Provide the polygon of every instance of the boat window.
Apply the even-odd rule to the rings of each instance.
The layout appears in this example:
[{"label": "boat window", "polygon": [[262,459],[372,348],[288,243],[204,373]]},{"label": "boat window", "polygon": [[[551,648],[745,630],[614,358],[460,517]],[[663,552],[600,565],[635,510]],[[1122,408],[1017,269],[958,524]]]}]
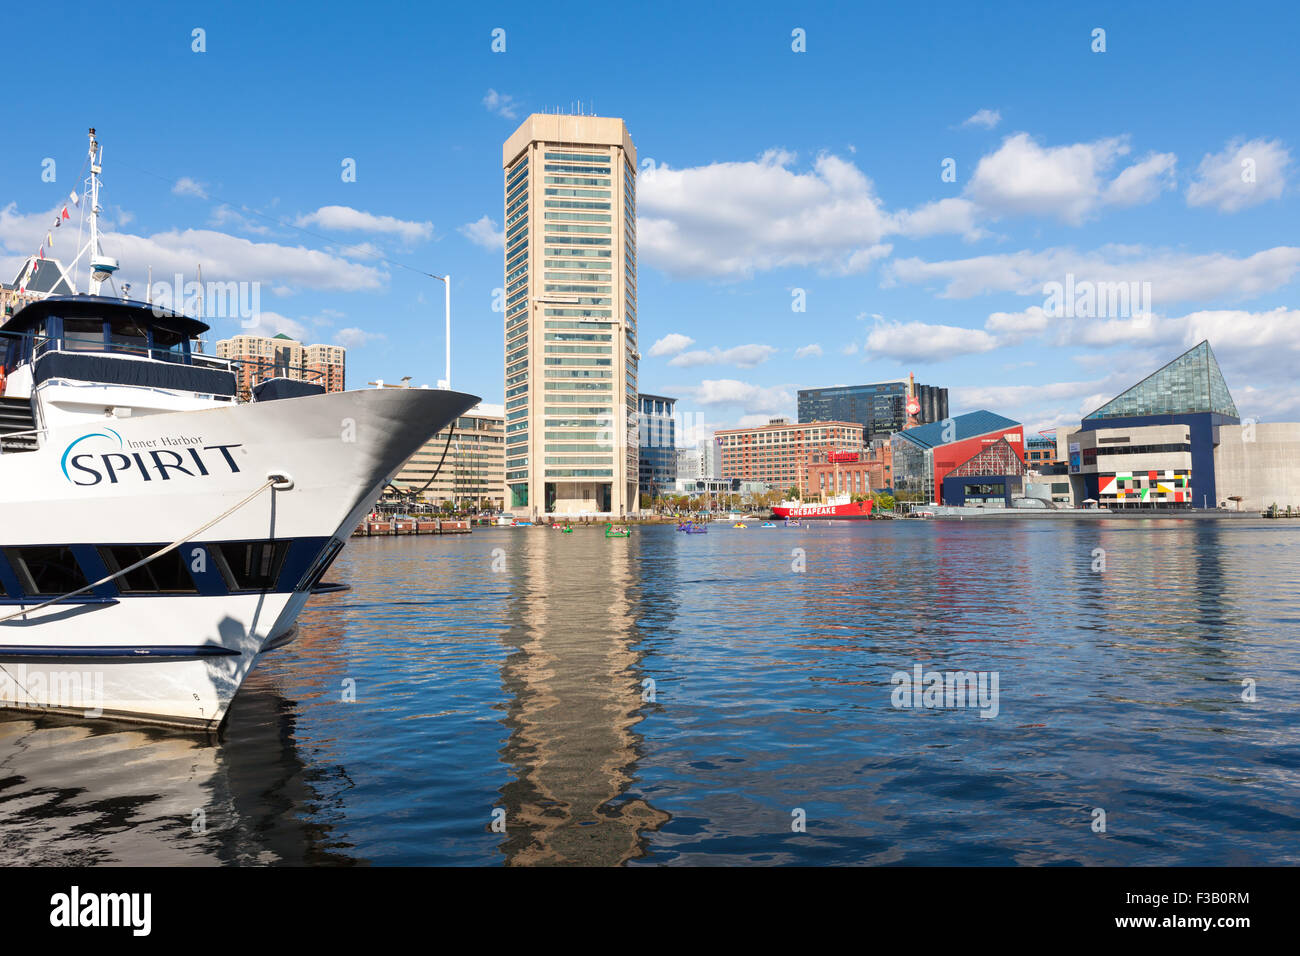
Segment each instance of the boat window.
[{"label": "boat window", "polygon": [[[172,551],[117,579],[118,588],[125,594],[154,593],[197,593],[197,589],[190,575],[183,557],[179,551]],[[99,548],[100,554],[108,570],[114,574],[142,560],[164,545],[152,545],[124,545]]]},{"label": "boat window", "polygon": [[55,596],[75,591],[85,586],[89,583],[68,546],[32,546],[6,549],[6,553],[25,593],[34,596]]},{"label": "boat window", "polygon": [[234,591],[255,591],[270,590],[275,587],[290,541],[258,541],[220,544],[211,549],[230,589]]},{"label": "boat window", "polygon": [[343,542],[335,538],[323,550],[297,587],[297,591],[306,591],[315,588],[343,547]]},{"label": "boat window", "polygon": [[148,348],[148,330],[135,319],[113,319],[110,326],[110,346],[113,351],[130,353],[143,356],[147,354]]},{"label": "boat window", "polygon": [[21,361],[23,339],[17,335],[6,333],[0,344],[3,348],[4,357],[3,364],[3,369],[6,374],[10,373]]},{"label": "boat window", "polygon": [[103,320],[96,318],[68,318],[63,321],[64,329],[63,340],[65,349],[77,351],[104,351],[104,333]]},{"label": "boat window", "polygon": [[152,356],[157,359],[168,361],[183,361],[187,336],[172,330],[155,327],[153,331],[154,348]]}]

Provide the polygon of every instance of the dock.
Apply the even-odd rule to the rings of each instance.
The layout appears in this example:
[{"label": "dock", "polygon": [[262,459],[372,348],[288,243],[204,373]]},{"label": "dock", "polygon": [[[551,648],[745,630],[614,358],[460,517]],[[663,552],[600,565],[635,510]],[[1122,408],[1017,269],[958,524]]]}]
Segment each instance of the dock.
[{"label": "dock", "polygon": [[422,520],[394,518],[364,521],[354,530],[353,536],[425,535],[432,534],[471,534],[470,519],[438,519]]}]

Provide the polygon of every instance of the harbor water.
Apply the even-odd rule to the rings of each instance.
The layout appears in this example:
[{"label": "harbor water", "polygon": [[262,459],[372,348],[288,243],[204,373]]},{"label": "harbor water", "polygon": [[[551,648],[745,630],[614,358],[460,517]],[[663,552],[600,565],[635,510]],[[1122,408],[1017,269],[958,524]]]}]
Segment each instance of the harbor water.
[{"label": "harbor water", "polygon": [[[312,599],[293,644],[268,653],[238,695],[220,738],[16,713],[0,714],[0,860],[6,864],[417,864],[493,865],[870,864],[1256,865],[1300,863],[1300,524],[1254,520],[1147,520],[818,522],[801,528],[711,526],[707,535],[681,535],[670,525],[635,528],[629,539],[606,539],[599,526],[564,535],[542,528],[476,528],[470,536],[353,539],[327,577],[352,589]],[[956,672],[979,676],[984,696],[924,695],[903,681]]]}]

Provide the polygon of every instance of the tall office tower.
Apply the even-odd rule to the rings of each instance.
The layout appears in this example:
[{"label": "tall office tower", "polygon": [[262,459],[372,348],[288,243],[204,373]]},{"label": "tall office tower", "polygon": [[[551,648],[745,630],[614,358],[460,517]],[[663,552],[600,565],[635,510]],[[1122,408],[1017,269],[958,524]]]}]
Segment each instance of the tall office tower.
[{"label": "tall office tower", "polygon": [[638,509],[638,469],[637,402],[635,148],[622,119],[589,116],[532,114],[502,147],[505,188],[505,391],[508,509],[529,515],[626,514]]}]

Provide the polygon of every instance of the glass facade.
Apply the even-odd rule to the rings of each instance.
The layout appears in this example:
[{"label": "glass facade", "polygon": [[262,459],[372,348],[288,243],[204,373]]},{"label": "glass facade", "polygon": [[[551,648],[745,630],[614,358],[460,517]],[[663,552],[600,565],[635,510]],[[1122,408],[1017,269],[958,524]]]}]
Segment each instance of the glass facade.
[{"label": "glass facade", "polygon": [[[907,382],[898,381],[854,386],[845,386],[798,390],[798,418],[801,423],[820,421],[849,421],[864,425],[866,442],[878,438],[886,438],[894,432],[902,430],[907,424],[906,406]],[[916,397],[921,407],[918,416],[921,423],[941,421],[949,416],[947,389],[917,384]]]},{"label": "glass facade", "polygon": [[1087,416],[1085,420],[1163,415],[1174,415],[1209,412],[1239,418],[1238,412],[1208,341],[1203,341]]},{"label": "glass facade", "polygon": [[949,472],[949,476],[963,477],[1025,475],[1026,465],[1020,458],[1016,451],[1004,438],[985,448],[961,465]]},{"label": "glass facade", "polygon": [[897,432],[891,439],[891,446],[894,495],[901,500],[930,502],[934,494],[933,460],[931,449],[922,447]]},{"label": "glass facade", "polygon": [[643,394],[639,398],[638,430],[639,436],[639,484],[641,494],[655,495],[673,487],[677,477],[677,456],[675,425],[675,399]]}]

